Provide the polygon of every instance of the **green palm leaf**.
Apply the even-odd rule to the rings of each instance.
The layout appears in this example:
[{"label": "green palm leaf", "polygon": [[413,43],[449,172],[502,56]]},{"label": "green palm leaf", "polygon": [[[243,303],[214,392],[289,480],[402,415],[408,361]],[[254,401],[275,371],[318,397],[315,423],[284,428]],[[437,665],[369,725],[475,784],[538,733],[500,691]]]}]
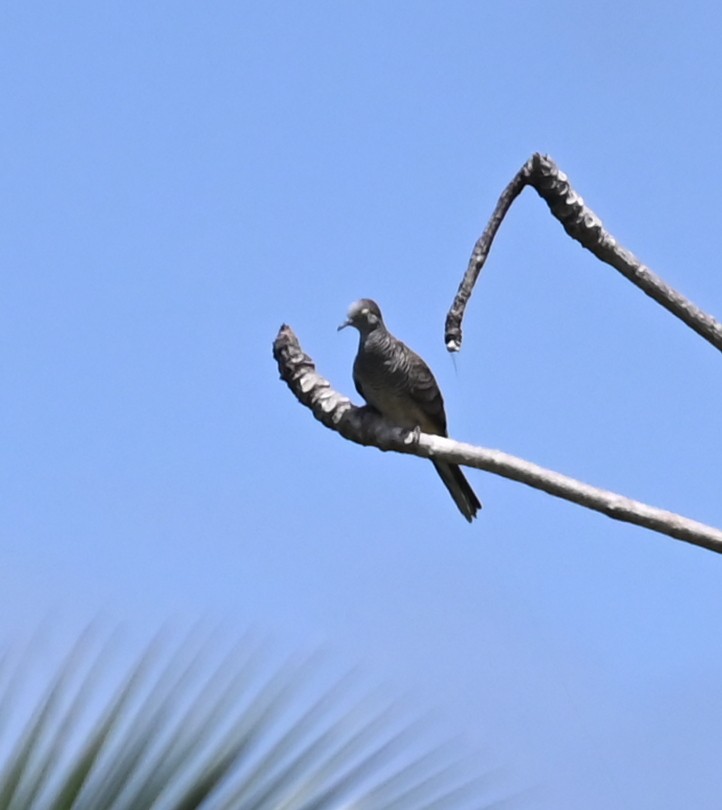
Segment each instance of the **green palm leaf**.
[{"label": "green palm leaf", "polygon": [[0,660],[0,810],[321,810],[423,810],[478,807],[485,785],[470,783],[454,772],[446,750],[421,746],[419,725],[400,725],[392,706],[371,698],[353,699],[354,688],[348,676],[329,686],[319,686],[323,670],[317,655],[271,667],[249,642],[214,661],[213,644],[192,634],[172,646],[157,637],[120,676],[110,677],[117,640],[111,637],[99,645],[84,634],[47,682],[44,694],[30,703],[26,718],[18,717],[19,697],[31,666],[27,658],[5,655]]}]

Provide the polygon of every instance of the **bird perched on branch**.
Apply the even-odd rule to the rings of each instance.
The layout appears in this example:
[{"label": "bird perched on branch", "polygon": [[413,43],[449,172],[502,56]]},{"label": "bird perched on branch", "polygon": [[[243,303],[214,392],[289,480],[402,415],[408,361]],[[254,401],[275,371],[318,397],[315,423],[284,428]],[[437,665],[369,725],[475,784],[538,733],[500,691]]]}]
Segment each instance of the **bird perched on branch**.
[{"label": "bird perched on branch", "polygon": [[[361,299],[350,307],[346,321],[338,329],[354,326],[360,333],[359,349],[353,365],[353,379],[357,391],[371,407],[396,426],[411,429],[419,428],[422,432],[447,437],[446,417],[441,391],[430,369],[423,359],[390,333],[385,325],[378,305],[371,299]],[[463,516],[471,522],[482,505],[458,465],[438,460],[431,460]]]}]

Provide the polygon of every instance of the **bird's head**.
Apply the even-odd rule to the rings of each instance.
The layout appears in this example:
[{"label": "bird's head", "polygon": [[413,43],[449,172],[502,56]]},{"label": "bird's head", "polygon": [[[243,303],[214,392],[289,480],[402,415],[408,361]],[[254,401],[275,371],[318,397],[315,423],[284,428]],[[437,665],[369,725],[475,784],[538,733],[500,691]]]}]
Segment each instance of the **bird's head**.
[{"label": "bird's head", "polygon": [[372,299],[361,299],[351,305],[347,314],[347,320],[338,327],[339,331],[345,327],[352,326],[358,329],[361,334],[366,334],[372,331],[383,323],[381,312],[377,304]]}]

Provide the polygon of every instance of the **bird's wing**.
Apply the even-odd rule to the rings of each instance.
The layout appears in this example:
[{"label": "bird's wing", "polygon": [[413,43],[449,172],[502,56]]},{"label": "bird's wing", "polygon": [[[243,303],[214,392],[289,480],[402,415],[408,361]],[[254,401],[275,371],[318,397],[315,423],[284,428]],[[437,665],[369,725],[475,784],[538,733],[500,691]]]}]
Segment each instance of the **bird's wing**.
[{"label": "bird's wing", "polygon": [[361,375],[359,374],[358,367],[359,364],[358,357],[354,364],[353,371],[353,380],[356,391],[364,400],[367,404],[367,407],[380,414],[380,412],[370,401],[369,397],[366,392],[365,392],[361,382]]},{"label": "bird's wing", "polygon": [[443,398],[439,387],[429,367],[421,357],[399,341],[400,346],[403,347],[404,359],[407,366],[408,394],[428,421],[420,426],[425,431],[445,436],[447,432],[446,418]]},{"label": "bird's wing", "polygon": [[366,401],[368,400],[364,392],[357,369],[358,362],[356,361],[353,368],[353,380],[355,388],[358,394]]}]

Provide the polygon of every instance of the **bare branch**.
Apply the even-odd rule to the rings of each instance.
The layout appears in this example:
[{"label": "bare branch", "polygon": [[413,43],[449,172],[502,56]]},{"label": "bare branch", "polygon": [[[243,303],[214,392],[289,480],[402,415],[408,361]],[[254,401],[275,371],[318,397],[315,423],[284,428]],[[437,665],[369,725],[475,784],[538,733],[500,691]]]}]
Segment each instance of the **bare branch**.
[{"label": "bare branch", "polygon": [[462,339],[461,324],[466,306],[500,224],[511,204],[526,185],[532,186],[547,203],[552,213],[561,223],[568,234],[602,261],[609,264],[719,350],[722,351],[722,324],[694,304],[663,281],[605,230],[599,217],[585,205],[583,199],[572,188],[567,176],[561,171],[550,157],[535,153],[525,164],[502,194],[487,227],[475,246],[466,272],[447,316],[445,330],[445,343],[449,351],[459,351]]},{"label": "bare branch", "polygon": [[530,160],[522,167],[502,193],[486,228],[474,247],[465,273],[446,319],[445,330],[445,341],[448,352],[456,352],[460,350],[462,341],[461,324],[467,304],[479,275],[484,265],[494,239],[504,217],[515,199],[529,182]]},{"label": "bare branch", "polygon": [[473,467],[508,478],[605,514],[612,518],[641,526],[722,554],[722,531],[682,516],[635,501],[613,492],[597,488],[505,453],[458,442],[451,439],[408,431],[391,426],[371,408],[354,406],[348,398],[334,390],[328,380],[319,375],[311,358],[304,353],[295,334],[289,326],[283,324],[273,344],[273,351],[281,376],[299,401],[310,409],[315,417],[327,427],[340,433],[344,438],[363,445],[372,445],[384,451],[394,451],[429,458],[439,458],[449,462]]}]

